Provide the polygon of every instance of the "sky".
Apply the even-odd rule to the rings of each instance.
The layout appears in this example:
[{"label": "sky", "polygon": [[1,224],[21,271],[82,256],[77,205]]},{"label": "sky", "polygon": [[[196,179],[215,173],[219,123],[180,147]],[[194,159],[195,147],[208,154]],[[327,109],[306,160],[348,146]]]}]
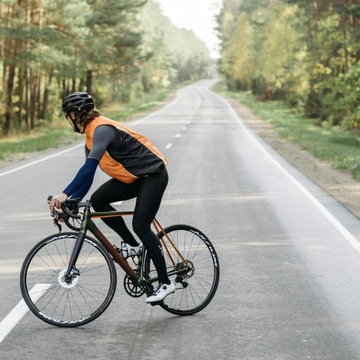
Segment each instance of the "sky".
[{"label": "sky", "polygon": [[219,58],[219,41],[214,30],[216,26],[216,22],[214,18],[220,11],[223,0],[156,0],[159,4],[165,15],[169,17],[175,26],[189,30],[193,30],[197,37],[204,41],[210,51],[211,58]]}]

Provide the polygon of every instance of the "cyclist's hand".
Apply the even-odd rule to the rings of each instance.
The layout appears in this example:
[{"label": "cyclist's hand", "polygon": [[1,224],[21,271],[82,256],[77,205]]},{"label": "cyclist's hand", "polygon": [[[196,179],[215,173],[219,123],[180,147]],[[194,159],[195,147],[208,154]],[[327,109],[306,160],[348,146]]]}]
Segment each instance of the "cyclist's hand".
[{"label": "cyclist's hand", "polygon": [[64,193],[63,193],[53,196],[49,204],[49,208],[51,212],[52,213],[53,213],[55,208],[60,209],[63,202],[65,202],[68,198],[68,196]]}]

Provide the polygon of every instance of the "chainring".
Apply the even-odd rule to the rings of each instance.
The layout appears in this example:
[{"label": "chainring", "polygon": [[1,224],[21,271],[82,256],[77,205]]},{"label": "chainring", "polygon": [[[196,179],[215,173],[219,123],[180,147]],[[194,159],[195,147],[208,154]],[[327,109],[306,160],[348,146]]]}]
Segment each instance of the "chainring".
[{"label": "chainring", "polygon": [[145,289],[143,286],[135,285],[133,281],[129,276],[130,275],[126,275],[124,278],[124,280],[123,284],[126,292],[132,297],[136,298],[140,297],[145,293]]}]

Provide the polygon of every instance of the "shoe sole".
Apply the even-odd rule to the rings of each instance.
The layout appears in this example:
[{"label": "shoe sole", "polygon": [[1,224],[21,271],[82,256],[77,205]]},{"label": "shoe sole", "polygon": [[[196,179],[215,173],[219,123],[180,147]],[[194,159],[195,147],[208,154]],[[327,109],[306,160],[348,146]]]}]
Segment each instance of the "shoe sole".
[{"label": "shoe sole", "polygon": [[164,299],[169,295],[174,293],[175,292],[175,288],[174,291],[171,292],[165,296],[161,300],[151,301],[146,301],[146,303],[153,305],[157,305],[163,302]]}]

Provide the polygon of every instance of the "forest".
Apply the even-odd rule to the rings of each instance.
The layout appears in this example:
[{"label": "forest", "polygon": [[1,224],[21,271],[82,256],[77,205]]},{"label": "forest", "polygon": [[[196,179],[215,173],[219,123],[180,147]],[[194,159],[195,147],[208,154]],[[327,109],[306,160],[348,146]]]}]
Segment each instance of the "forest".
[{"label": "forest", "polygon": [[[29,132],[38,127],[45,127],[60,115],[61,99],[71,91],[87,91],[95,97],[98,105],[116,103],[128,103],[145,95],[186,82],[213,76],[213,61],[205,44],[191,31],[177,28],[162,13],[157,0],[78,0],[71,2],[64,0],[0,0],[0,138],[13,133]],[[217,17],[217,32],[221,42],[218,70],[230,90],[250,92],[261,100],[281,100],[321,125],[356,130],[360,127],[360,0],[224,0],[222,10]]]},{"label": "forest", "polygon": [[87,91],[93,95],[99,108],[102,103],[120,102],[125,103],[158,89],[166,89],[175,84],[211,76],[212,66],[208,48],[192,31],[177,28],[162,13],[156,0],[78,0],[71,2],[64,0],[0,0],[0,136],[4,137],[12,133],[28,132],[37,127],[45,126],[60,115],[61,101],[64,96],[73,91]]},{"label": "forest", "polygon": [[225,0],[222,11],[218,17],[219,34],[222,44],[220,68],[229,89],[250,92],[261,100],[279,100],[284,101],[308,117],[314,118],[320,125],[357,130],[360,126],[360,0]]}]

